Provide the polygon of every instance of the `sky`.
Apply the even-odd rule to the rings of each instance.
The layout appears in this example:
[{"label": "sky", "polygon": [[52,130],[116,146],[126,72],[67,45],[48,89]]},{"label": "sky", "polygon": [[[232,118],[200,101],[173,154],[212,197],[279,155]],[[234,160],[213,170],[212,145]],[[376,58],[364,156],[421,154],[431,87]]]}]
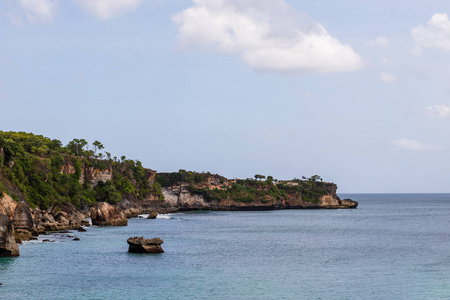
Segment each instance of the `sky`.
[{"label": "sky", "polygon": [[421,1],[351,0],[335,1],[243,0],[0,0],[0,130],[31,132],[60,140],[65,144],[77,137],[92,142],[98,139],[113,156],[141,160],[144,166],[162,172],[179,170],[208,171],[232,178],[246,178],[261,174],[279,179],[289,179],[318,174],[326,181],[337,183],[340,193],[437,193],[450,192],[450,104],[450,8],[448,1],[436,0]]}]

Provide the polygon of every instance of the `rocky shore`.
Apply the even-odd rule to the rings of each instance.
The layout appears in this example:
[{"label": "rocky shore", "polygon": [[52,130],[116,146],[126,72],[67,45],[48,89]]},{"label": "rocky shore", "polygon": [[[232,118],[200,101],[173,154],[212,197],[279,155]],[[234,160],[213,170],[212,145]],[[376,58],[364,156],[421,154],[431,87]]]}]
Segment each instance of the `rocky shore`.
[{"label": "rocky shore", "polygon": [[122,200],[117,206],[104,202],[100,202],[91,208],[85,207],[78,209],[70,203],[56,205],[46,210],[38,208],[32,209],[25,201],[17,202],[5,194],[0,199],[0,256],[19,256],[19,251],[17,245],[24,241],[28,241],[40,234],[64,230],[84,230],[82,226],[90,226],[89,217],[93,225],[102,226],[127,226],[127,218],[136,217],[140,214],[149,214],[149,218],[156,218],[158,213],[172,213],[181,211],[198,210],[232,211],[245,210],[305,209],[337,209],[356,208],[358,203],[349,199],[340,199],[336,194],[336,184],[327,184],[328,193],[322,196],[317,203],[306,201],[296,195],[287,194],[286,199],[268,199],[264,201],[257,201],[249,203],[220,199],[213,201],[208,201],[204,196],[190,191],[188,185],[183,185],[163,189],[165,200],[140,201],[127,199]]}]

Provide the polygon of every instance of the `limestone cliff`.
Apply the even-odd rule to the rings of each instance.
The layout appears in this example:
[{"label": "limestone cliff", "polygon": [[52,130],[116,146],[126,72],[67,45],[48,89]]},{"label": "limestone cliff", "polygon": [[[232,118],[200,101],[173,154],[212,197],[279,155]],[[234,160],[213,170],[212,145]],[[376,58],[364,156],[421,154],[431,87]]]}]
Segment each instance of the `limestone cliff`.
[{"label": "limestone cliff", "polygon": [[274,182],[270,180],[265,182],[251,179],[241,180],[230,180],[218,175],[205,174],[202,178],[191,179],[195,177],[184,176],[184,180],[176,182],[176,177],[163,174],[164,178],[160,181],[165,185],[162,190],[166,206],[180,210],[259,210],[299,208],[325,208],[329,209],[340,208],[356,208],[358,203],[349,199],[341,200],[336,193],[337,188],[336,184],[312,180],[299,180]]}]

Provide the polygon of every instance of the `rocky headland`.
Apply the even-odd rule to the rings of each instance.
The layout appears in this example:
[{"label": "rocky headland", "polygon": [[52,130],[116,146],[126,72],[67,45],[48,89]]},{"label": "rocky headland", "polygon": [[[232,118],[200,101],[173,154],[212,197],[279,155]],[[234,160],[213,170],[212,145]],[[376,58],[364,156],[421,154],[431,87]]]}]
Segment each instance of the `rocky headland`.
[{"label": "rocky headland", "polygon": [[[18,255],[15,244],[29,240],[36,236],[47,232],[76,229],[83,230],[82,225],[89,225],[89,217],[95,226],[127,226],[127,218],[136,217],[140,214],[149,214],[149,218],[156,218],[157,214],[194,210],[234,211],[241,210],[310,209],[341,209],[356,208],[358,203],[349,199],[342,200],[336,195],[337,184],[324,182],[316,175],[309,178],[286,180],[277,180],[270,176],[255,175],[255,179],[228,179],[222,176],[208,173],[189,172],[184,170],[171,173],[159,173],[153,170],[144,168],[139,161],[127,160],[124,156],[119,160],[106,152],[106,157],[92,150],[86,150],[84,140],[74,140],[64,148],[59,141],[26,133],[0,132],[0,215],[2,222],[0,226],[0,255]],[[102,149],[102,144],[96,141],[94,149]]]}]

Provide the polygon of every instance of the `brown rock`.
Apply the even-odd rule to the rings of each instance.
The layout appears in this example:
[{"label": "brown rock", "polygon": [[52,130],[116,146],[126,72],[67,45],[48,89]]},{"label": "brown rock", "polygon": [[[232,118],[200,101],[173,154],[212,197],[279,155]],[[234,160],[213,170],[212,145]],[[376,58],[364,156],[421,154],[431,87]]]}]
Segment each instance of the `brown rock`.
[{"label": "brown rock", "polygon": [[118,207],[123,211],[124,215],[128,218],[134,217],[138,217],[138,216],[141,211],[138,205],[135,203],[129,200],[125,199],[118,204]]},{"label": "brown rock", "polygon": [[12,222],[13,219],[15,210],[18,203],[19,202],[14,201],[9,195],[5,194],[4,194],[2,198],[0,195],[0,214],[3,214],[9,217]]},{"label": "brown rock", "polygon": [[15,230],[21,230],[28,231],[32,234],[37,235],[37,229],[29,207],[28,203],[27,203],[23,201],[16,206],[13,221],[13,225]]},{"label": "brown rock", "polygon": [[153,211],[149,212],[147,219],[156,219],[158,214],[156,211]]},{"label": "brown rock", "polygon": [[132,253],[162,253],[164,252],[161,246],[163,242],[163,240],[159,238],[147,239],[143,237],[131,237],[126,241],[129,245],[129,252]]},{"label": "brown rock", "polygon": [[68,202],[56,206],[52,208],[51,213],[55,220],[58,224],[60,228],[69,229],[75,229],[79,228],[82,224],[82,222],[85,218],[84,214],[78,211],[74,205]]},{"label": "brown rock", "polygon": [[348,208],[356,208],[358,206],[358,202],[356,201],[354,201],[350,199],[345,199],[341,200],[341,205]]},{"label": "brown rock", "polygon": [[104,226],[127,226],[127,219],[121,210],[117,206],[111,205],[105,202],[100,202],[95,206],[91,208],[91,217],[93,225]]},{"label": "brown rock", "polygon": [[17,243],[21,243],[23,241],[30,241],[33,237],[33,236],[30,231],[26,230],[18,229],[16,230],[14,230],[14,236]]},{"label": "brown rock", "polygon": [[327,208],[338,208],[340,204],[339,205],[339,200],[331,196],[327,195],[326,195],[324,196],[323,196],[319,205],[320,207]]},{"label": "brown rock", "polygon": [[13,228],[12,223],[8,216],[1,214],[0,217],[0,257],[9,256],[7,257],[14,256],[19,256],[19,249],[17,244],[15,240]]}]

